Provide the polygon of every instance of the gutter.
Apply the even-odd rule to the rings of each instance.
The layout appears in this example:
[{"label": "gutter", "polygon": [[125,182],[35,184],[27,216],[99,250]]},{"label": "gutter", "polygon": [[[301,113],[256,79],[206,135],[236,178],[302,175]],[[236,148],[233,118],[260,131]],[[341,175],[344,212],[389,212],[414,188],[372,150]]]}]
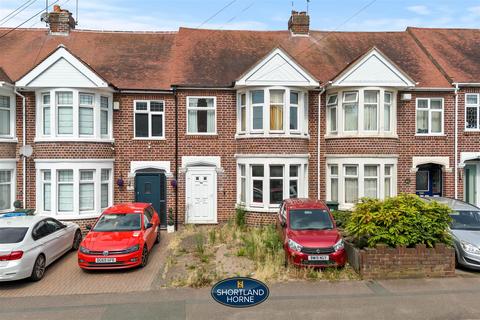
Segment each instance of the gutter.
[{"label": "gutter", "polygon": [[[18,92],[16,87],[14,90],[15,94],[22,98],[22,143],[23,149],[26,145],[26,97]],[[26,159],[25,155],[22,155],[22,183],[23,209],[26,209],[26,198],[27,200],[26,193]]]},{"label": "gutter", "polygon": [[457,199],[458,197],[458,98],[459,84],[457,83],[453,83],[451,84],[455,86],[455,92],[454,90],[455,98],[455,105],[454,124],[455,122],[454,129],[454,180],[455,178],[454,187],[454,198]]},{"label": "gutter", "polygon": [[321,197],[320,190],[320,168],[320,162],[321,156],[320,158],[321,145],[320,147],[321,141],[321,102],[322,94],[325,93],[326,89],[323,85],[318,95],[319,99],[318,104],[318,112],[317,133],[317,198],[319,201]]}]

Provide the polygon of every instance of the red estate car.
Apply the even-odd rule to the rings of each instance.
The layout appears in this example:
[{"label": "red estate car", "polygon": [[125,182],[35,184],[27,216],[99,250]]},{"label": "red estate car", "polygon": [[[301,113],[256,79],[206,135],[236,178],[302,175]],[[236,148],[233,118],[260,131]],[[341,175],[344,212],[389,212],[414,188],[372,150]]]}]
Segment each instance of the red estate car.
[{"label": "red estate car", "polygon": [[113,206],[105,210],[96,222],[82,242],[78,252],[78,260],[79,266],[83,269],[91,270],[96,269],[117,269],[137,267],[138,266],[143,267],[147,264],[149,254],[155,243],[160,242],[160,220],[157,213],[150,204],[142,203],[128,203]]},{"label": "red estate car", "polygon": [[336,228],[335,222],[328,208],[322,201],[305,199],[288,199],[283,201],[277,219],[277,229],[281,235],[283,241],[286,258],[286,263],[291,263],[297,266],[305,266],[322,267],[333,266],[340,267],[345,265],[346,261],[346,253],[344,249],[344,243],[340,233]]}]

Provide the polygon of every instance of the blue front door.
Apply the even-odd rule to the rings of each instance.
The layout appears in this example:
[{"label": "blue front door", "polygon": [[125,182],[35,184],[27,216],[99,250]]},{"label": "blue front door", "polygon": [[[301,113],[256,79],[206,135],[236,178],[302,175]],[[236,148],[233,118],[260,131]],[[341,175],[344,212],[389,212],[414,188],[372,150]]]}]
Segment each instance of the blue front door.
[{"label": "blue front door", "polygon": [[167,223],[166,214],[166,179],[165,174],[161,173],[155,173],[151,174],[147,173],[138,173],[135,178],[135,201],[138,202],[151,203],[152,205],[159,215],[161,223],[161,227],[166,227]]},{"label": "blue front door", "polygon": [[416,194],[422,196],[442,196],[442,171],[439,165],[430,164],[426,165],[419,166],[416,175]]}]

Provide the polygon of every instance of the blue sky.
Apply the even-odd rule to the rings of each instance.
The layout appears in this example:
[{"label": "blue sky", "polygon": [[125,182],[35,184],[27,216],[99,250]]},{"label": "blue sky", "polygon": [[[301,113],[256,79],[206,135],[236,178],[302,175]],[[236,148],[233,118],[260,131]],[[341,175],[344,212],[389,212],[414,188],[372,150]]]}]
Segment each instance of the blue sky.
[{"label": "blue sky", "polygon": [[[228,7],[201,27],[206,28],[273,30],[285,30],[292,6],[292,0],[160,0],[156,1],[150,0],[137,1],[127,0],[79,0],[79,28],[88,29],[121,30],[177,30],[180,26],[197,27],[223,7],[229,5]],[[403,30],[407,26],[430,27],[455,27],[480,28],[480,0],[424,0],[310,0],[311,29],[320,30],[355,30],[360,31],[393,30]],[[15,27],[45,7],[45,0],[31,0],[29,7],[8,21],[2,21],[3,18],[28,0],[0,0],[0,27]],[[75,8],[75,0],[59,0],[58,4],[72,12]],[[306,10],[306,0],[296,0],[293,6],[298,10]],[[38,17],[23,25],[25,27],[42,27]],[[371,5],[350,20],[346,20],[372,1]],[[56,0],[49,0],[50,4]]]}]

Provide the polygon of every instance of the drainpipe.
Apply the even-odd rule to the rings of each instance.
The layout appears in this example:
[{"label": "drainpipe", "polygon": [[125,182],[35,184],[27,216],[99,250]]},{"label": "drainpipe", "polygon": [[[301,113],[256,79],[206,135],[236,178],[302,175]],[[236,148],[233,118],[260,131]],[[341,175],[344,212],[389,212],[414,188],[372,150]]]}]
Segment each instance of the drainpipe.
[{"label": "drainpipe", "polygon": [[321,146],[320,148],[321,138],[321,102],[322,94],[326,91],[325,86],[321,87],[321,91],[319,92],[318,105],[318,112],[317,133],[317,198],[319,201],[321,197],[320,190],[320,161],[321,157],[320,156]]},{"label": "drainpipe", "polygon": [[176,183],[175,190],[175,230],[178,230],[178,176],[178,156],[179,152],[178,139],[178,98],[177,91],[176,87],[173,87],[174,100],[175,106],[175,179]]},{"label": "drainpipe", "polygon": [[455,101],[454,130],[454,177],[455,181],[454,184],[454,198],[457,199],[458,197],[458,98],[459,84],[457,83],[453,83],[454,86],[455,84]]},{"label": "drainpipe", "polygon": [[[15,94],[22,98],[22,146],[25,147],[26,145],[26,97],[18,92],[16,88],[14,90]],[[26,158],[23,154],[22,157],[22,181],[23,209],[26,209],[26,198],[27,200],[26,193]]]}]

